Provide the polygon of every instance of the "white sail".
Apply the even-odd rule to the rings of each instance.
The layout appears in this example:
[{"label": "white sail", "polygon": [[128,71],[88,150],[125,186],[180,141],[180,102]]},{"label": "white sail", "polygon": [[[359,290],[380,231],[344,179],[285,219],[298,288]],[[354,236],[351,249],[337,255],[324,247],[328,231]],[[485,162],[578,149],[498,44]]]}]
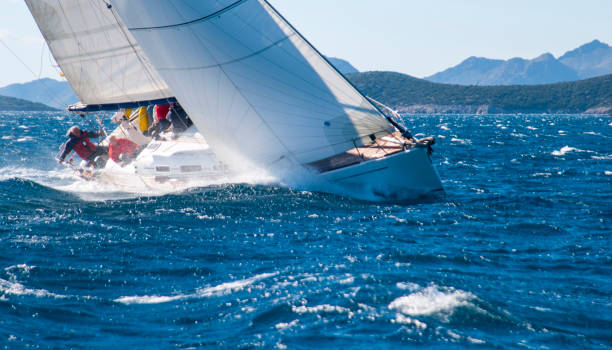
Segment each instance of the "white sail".
[{"label": "white sail", "polygon": [[83,104],[109,104],[168,98],[173,96],[164,81],[146,59],[137,43],[116,15],[108,9],[107,2],[100,0],[25,0],[41,31],[55,59]]},{"label": "white sail", "polygon": [[264,0],[110,0],[112,5],[153,64],[217,154],[223,158],[226,151],[237,152],[253,162],[266,165],[285,160],[300,164],[306,164],[338,154],[369,141],[370,135],[393,132],[393,128],[379,111],[366,99]]}]

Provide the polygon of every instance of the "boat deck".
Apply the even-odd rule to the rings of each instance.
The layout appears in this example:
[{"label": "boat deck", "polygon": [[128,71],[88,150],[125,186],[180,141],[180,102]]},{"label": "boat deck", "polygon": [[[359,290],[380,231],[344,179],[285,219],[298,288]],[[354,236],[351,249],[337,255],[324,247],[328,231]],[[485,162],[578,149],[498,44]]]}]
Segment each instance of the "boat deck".
[{"label": "boat deck", "polygon": [[314,162],[307,164],[312,168],[322,173],[360,163],[366,161],[382,158],[402,151],[415,145],[414,142],[403,137],[399,132],[396,132],[375,140],[369,144],[354,148],[340,154]]}]

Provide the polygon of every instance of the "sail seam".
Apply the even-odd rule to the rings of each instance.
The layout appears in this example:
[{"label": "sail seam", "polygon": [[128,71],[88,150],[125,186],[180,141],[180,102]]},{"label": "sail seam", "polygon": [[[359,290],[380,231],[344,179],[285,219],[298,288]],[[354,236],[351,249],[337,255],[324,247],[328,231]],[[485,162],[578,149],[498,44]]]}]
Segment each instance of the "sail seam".
[{"label": "sail seam", "polygon": [[228,65],[249,59],[250,58],[258,55],[278,45],[282,42],[287,40],[296,34],[292,34],[281,39],[264,48],[250,54],[246,56],[238,58],[225,62],[212,65],[195,67],[173,68],[165,67],[167,68],[158,68],[158,70],[168,70],[179,71],[200,70],[205,69],[216,68]]},{"label": "sail seam", "polygon": [[224,13],[229,11],[247,1],[249,0],[239,0],[209,15],[200,18],[185,22],[181,23],[167,25],[161,26],[141,27],[127,28],[132,31],[142,30],[161,29],[173,28],[177,27],[186,26],[194,23],[206,21],[209,19],[219,16]]},{"label": "sail seam", "polygon": [[156,79],[151,71],[151,67],[148,66],[143,58],[139,53],[134,44],[130,39],[129,35],[121,24],[122,23],[113,9],[111,7],[107,9],[109,9],[113,17],[118,25],[121,32],[128,43],[128,44],[132,49],[136,57],[143,67],[145,72],[150,80],[155,86],[160,94],[161,95],[166,95],[166,90],[160,85],[158,80]]},{"label": "sail seam", "polygon": [[351,87],[361,98],[366,104],[370,106],[379,113],[378,117],[388,122],[380,109],[369,101],[360,90],[341,73],[334,65],[330,63],[328,59],[323,55],[290,23],[270,4],[268,0],[261,0],[266,5],[270,8],[275,15],[279,18],[301,38],[307,45],[323,59],[325,63]]}]

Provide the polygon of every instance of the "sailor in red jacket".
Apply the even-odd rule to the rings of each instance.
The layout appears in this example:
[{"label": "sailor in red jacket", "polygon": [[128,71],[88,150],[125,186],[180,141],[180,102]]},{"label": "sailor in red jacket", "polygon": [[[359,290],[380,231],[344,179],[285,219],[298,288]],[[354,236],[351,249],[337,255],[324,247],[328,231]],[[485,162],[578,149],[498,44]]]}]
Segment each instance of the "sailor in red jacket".
[{"label": "sailor in red jacket", "polygon": [[109,141],[109,157],[117,163],[121,163],[124,157],[120,157],[123,155],[129,159],[133,158],[134,154],[138,148],[137,144],[127,139],[119,138],[114,137],[116,136],[110,136]]},{"label": "sailor in red jacket", "polygon": [[[70,152],[74,150],[79,157],[86,161],[88,166],[94,165],[95,157],[104,156],[108,153],[106,147],[101,146],[97,146],[90,141],[90,138],[99,138],[100,133],[89,131],[82,131],[78,126],[72,126],[65,135],[70,138],[60,147],[61,153],[58,159],[61,164]],[[106,162],[100,162],[99,167],[103,166]]]}]

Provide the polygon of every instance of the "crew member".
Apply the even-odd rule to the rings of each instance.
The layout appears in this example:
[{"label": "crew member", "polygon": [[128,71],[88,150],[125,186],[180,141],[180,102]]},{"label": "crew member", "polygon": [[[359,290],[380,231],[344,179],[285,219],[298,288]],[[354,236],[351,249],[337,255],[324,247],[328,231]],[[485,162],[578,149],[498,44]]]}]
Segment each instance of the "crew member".
[{"label": "crew member", "polygon": [[104,159],[108,152],[107,148],[103,146],[97,146],[90,141],[90,138],[97,138],[102,134],[92,131],[83,131],[77,126],[73,126],[68,130],[66,135],[69,139],[60,147],[61,153],[58,160],[61,164],[73,149],[78,156],[87,162],[87,166],[101,167],[105,165],[105,161],[101,161],[98,164],[94,164],[97,157],[100,159]]},{"label": "crew member", "polygon": [[121,138],[117,138],[114,136],[110,136],[109,141],[109,150],[108,154],[110,159],[111,159],[117,163],[123,163],[123,158],[125,157],[129,159],[133,158],[134,154],[138,148],[137,144],[127,139]]},{"label": "crew member", "polygon": [[154,108],[154,112],[156,119],[153,124],[149,127],[148,136],[152,137],[157,138],[160,133],[168,129],[171,125],[170,121],[166,119],[170,108],[170,104],[165,104],[163,105],[156,105]]},{"label": "crew member", "polygon": [[187,114],[179,103],[171,103],[169,112],[167,115],[166,119],[169,120],[172,126],[172,129],[175,134],[181,133],[191,126],[193,123]]}]

